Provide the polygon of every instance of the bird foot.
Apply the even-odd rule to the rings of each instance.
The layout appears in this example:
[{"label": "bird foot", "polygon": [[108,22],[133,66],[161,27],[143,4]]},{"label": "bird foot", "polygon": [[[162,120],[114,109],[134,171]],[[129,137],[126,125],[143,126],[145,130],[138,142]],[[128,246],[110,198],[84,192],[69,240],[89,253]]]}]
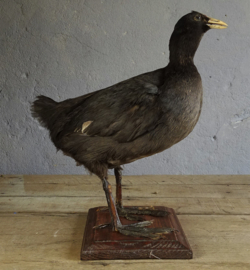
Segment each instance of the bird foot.
[{"label": "bird foot", "polygon": [[[144,221],[137,223],[126,225],[121,225],[121,224],[117,226],[117,231],[124,235],[136,237],[144,237],[157,240],[157,239],[166,238],[166,235],[170,234],[171,232],[178,231],[178,230],[171,228],[144,228],[148,226],[149,226],[153,223],[153,219],[149,221]],[[94,229],[101,229],[111,225],[111,223],[107,223],[109,224],[102,224],[94,227]]]},{"label": "bird foot", "polygon": [[[129,220],[136,220],[141,222],[131,224],[127,225],[123,225],[120,223],[117,224],[115,230],[119,232],[124,235],[132,236],[137,237],[144,237],[154,239],[158,239],[165,238],[168,234],[177,230],[170,228],[144,228],[153,224],[153,220],[146,221],[141,215],[149,215],[159,217],[163,217],[169,214],[169,212],[165,210],[160,210],[153,207],[122,207],[117,205],[116,206],[119,217],[123,217]],[[113,225],[110,223],[106,224],[101,224],[94,227],[94,229],[101,229]],[[107,206],[99,209],[99,211],[104,211],[108,210]]]},{"label": "bird foot", "polygon": [[[163,210],[158,210],[153,207],[119,207],[117,204],[117,210],[119,217],[123,217],[127,219],[127,220],[144,221],[145,219],[139,215],[149,215],[154,216],[163,217],[169,214],[167,211]],[[100,211],[104,211],[108,210],[108,207],[103,207],[98,210]]]},{"label": "bird foot", "polygon": [[[146,224],[147,221],[143,221],[145,222],[135,223],[137,224],[124,225],[118,226],[118,231],[122,234],[130,236],[139,237],[144,237],[154,239],[156,239],[154,240],[164,238],[170,233],[176,231],[178,231],[172,228],[145,228],[145,226],[142,226],[139,224],[144,223]],[[150,221],[152,225],[152,223],[150,220],[149,223]]]},{"label": "bird foot", "polygon": [[[119,231],[119,228],[128,227],[134,226],[132,227],[139,228],[149,226],[153,223],[153,220],[149,220],[151,221],[143,221],[141,222],[128,225],[121,225],[121,224],[117,226],[118,228],[117,230]],[[105,228],[112,225],[111,223],[104,223],[106,224],[101,224],[93,227],[93,229],[100,229]]]},{"label": "bird foot", "polygon": [[145,220],[141,217],[135,215],[149,215],[154,216],[163,217],[169,214],[167,211],[163,210],[158,210],[153,207],[126,207],[128,208],[118,207],[117,205],[117,210],[120,217],[124,217],[129,220],[136,220],[140,221]]},{"label": "bird foot", "polygon": [[119,217],[123,217],[127,219],[127,220],[136,221],[145,221],[145,219],[139,215],[134,215],[129,213],[121,212],[117,212],[119,213]]}]

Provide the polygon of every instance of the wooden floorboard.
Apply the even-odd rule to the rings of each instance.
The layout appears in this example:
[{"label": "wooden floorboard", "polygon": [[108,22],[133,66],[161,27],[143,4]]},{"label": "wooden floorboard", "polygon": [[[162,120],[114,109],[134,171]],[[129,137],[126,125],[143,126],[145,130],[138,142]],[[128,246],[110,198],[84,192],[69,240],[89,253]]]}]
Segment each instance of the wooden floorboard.
[{"label": "wooden floorboard", "polygon": [[[123,193],[125,197],[132,193],[135,197],[158,198],[172,198],[181,197],[185,198],[196,197],[203,198],[201,197],[224,198],[250,198],[250,186],[246,185],[206,185],[192,184],[174,185],[142,184],[140,185],[133,185],[129,186],[127,185],[123,187]],[[72,185],[58,184],[41,184],[37,183],[35,184],[2,184],[0,187],[1,192],[1,197],[8,196],[23,196],[48,197],[52,196],[65,197],[99,197],[103,195],[102,184],[91,185],[83,184]],[[113,189],[116,187],[113,184]]]},{"label": "wooden floorboard", "polygon": [[[197,215],[201,214],[206,215],[214,214],[215,215],[232,215],[239,214],[250,215],[250,199],[239,198],[231,199],[196,198],[147,198],[133,197],[132,193],[130,198],[124,198],[124,205],[129,206],[164,206],[174,208],[176,213],[179,215],[186,215],[188,214]],[[35,212],[39,213],[43,212],[60,213],[87,213],[88,209],[93,207],[104,206],[107,204],[103,193],[103,197],[36,197],[0,197],[0,208],[2,212],[11,213]]]},{"label": "wooden floorboard", "polygon": [[[194,259],[185,261],[177,260],[135,260],[93,261],[83,262],[79,260],[82,240],[88,208],[107,204],[99,181],[96,177],[86,176],[12,176],[0,176],[0,193],[5,193],[0,195],[0,270],[16,269],[20,270],[39,269],[59,269],[109,269],[113,270],[142,269],[200,270],[207,269],[219,270],[250,269],[250,201],[249,194],[250,176],[144,176],[140,177],[130,176],[124,176],[124,193],[126,205],[163,205],[175,209],[194,253]],[[112,176],[110,181],[114,186],[114,180]]]}]

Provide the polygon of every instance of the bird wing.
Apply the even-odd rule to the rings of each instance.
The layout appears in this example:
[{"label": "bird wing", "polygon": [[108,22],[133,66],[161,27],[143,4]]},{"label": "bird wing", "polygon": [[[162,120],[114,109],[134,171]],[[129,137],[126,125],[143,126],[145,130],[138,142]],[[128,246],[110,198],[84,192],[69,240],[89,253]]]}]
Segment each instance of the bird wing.
[{"label": "bird wing", "polygon": [[110,136],[118,142],[130,142],[154,129],[158,124],[162,114],[162,111],[158,103],[159,89],[161,83],[162,83],[160,79],[152,80],[149,82],[145,81],[145,77],[137,77],[127,80],[105,89],[95,92],[84,101],[68,115],[69,122],[64,129],[66,133],[73,132],[78,133],[84,136],[93,136],[106,137]]}]

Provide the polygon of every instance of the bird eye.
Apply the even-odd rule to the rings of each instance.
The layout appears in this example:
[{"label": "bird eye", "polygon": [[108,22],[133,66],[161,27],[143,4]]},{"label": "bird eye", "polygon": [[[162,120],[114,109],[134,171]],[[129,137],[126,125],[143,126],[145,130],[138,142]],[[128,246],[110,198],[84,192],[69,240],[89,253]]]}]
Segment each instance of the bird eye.
[{"label": "bird eye", "polygon": [[196,15],[194,18],[194,20],[199,21],[201,21],[201,15]]}]

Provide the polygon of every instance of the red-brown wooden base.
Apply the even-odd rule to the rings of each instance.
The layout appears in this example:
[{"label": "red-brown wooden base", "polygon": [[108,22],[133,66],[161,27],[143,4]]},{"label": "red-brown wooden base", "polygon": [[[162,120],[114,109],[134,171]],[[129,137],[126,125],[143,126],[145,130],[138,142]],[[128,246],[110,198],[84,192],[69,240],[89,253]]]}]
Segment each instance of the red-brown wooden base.
[{"label": "red-brown wooden base", "polygon": [[[106,259],[110,260],[119,259],[191,259],[193,255],[192,251],[177,217],[173,209],[162,207],[155,207],[155,209],[167,210],[170,214],[164,217],[143,216],[145,220],[150,220],[154,219],[154,223],[148,228],[165,227],[169,227],[177,229],[179,231],[172,232],[164,239],[155,240],[147,238],[139,237],[126,236],[118,232],[112,231],[111,226],[101,229],[93,229],[94,226],[111,222],[110,221],[110,215],[108,210],[100,211],[101,207],[89,209],[85,230],[81,253],[81,260],[102,260]],[[136,221],[130,221],[122,217],[121,220],[122,224],[130,224]]]}]

